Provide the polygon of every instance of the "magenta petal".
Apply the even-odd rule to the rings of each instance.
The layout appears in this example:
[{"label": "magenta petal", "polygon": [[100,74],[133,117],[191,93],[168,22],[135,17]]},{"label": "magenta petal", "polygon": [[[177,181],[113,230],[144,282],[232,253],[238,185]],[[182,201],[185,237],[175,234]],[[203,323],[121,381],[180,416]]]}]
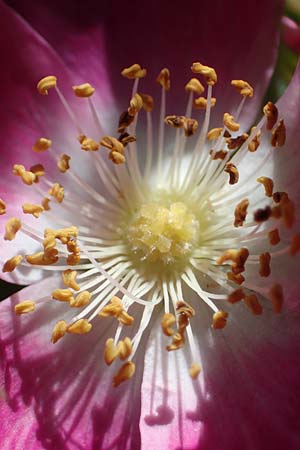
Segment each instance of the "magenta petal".
[{"label": "magenta petal", "polygon": [[[112,378],[120,363],[116,363],[109,367],[105,366],[103,359],[104,342],[112,333],[108,324],[99,323],[89,334],[84,336],[68,335],[54,345],[50,341],[53,326],[58,320],[69,317],[64,314],[67,309],[66,305],[50,300],[50,292],[59,285],[59,279],[54,277],[23,290],[1,304],[1,341],[2,357],[0,414],[1,418],[0,445],[4,449],[27,448],[31,450],[45,448],[52,450],[98,449],[105,450],[140,450],[138,426],[140,410],[139,388],[143,365],[141,358],[137,357],[137,371],[135,377],[117,388],[112,388]],[[40,291],[46,296],[37,302],[36,311],[26,316],[15,316],[13,306],[20,301],[31,298],[35,299]],[[16,445],[19,434],[22,444]]]},{"label": "magenta petal", "polygon": [[300,50],[300,28],[298,24],[296,23],[291,19],[287,17],[283,17],[282,19],[283,39],[284,43],[290,48],[299,54]]}]

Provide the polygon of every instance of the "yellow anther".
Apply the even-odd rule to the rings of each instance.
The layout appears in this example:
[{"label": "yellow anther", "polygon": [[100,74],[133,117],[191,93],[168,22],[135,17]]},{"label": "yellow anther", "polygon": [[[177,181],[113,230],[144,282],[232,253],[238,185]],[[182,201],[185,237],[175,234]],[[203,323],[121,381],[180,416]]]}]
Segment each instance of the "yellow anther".
[{"label": "yellow anther", "polygon": [[5,231],[4,240],[8,240],[10,241],[14,239],[17,233],[21,228],[21,220],[17,218],[10,218],[6,223],[5,227]]},{"label": "yellow anther", "polygon": [[[195,99],[194,100],[194,108],[197,109],[206,109],[207,105],[207,99],[204,97],[199,97]],[[216,102],[216,98],[212,97],[210,101],[210,105],[212,109],[215,106]]]},{"label": "yellow anther", "polygon": [[42,152],[47,150],[51,147],[52,143],[53,142],[49,139],[42,137],[43,138],[39,138],[32,147],[33,151],[38,152]]},{"label": "yellow anther", "polygon": [[152,111],[154,106],[154,102],[153,98],[149,95],[147,94],[139,93],[140,97],[141,96],[143,103],[143,107],[146,112],[150,112]]},{"label": "yellow anther", "polygon": [[54,76],[48,76],[43,78],[38,82],[37,87],[38,92],[42,95],[48,95],[48,90],[52,88],[55,88],[57,84],[57,78]]},{"label": "yellow anther", "polygon": [[233,163],[229,162],[227,163],[226,163],[224,171],[228,173],[229,173],[229,184],[232,185],[238,183],[239,179],[239,173],[237,168]]},{"label": "yellow anther", "polygon": [[213,314],[213,318],[212,325],[211,325],[213,329],[223,329],[226,325],[227,323],[228,313],[224,311],[219,310]]},{"label": "yellow anther", "polygon": [[203,65],[199,62],[194,62],[191,68],[191,69],[193,73],[197,73],[203,75],[207,84],[210,85],[214,85],[217,81],[217,75],[214,69],[208,66]]},{"label": "yellow anther", "polygon": [[176,322],[176,320],[175,316],[171,313],[164,313],[164,314],[161,321],[161,325],[163,332],[166,336],[172,336],[174,333],[173,326]]},{"label": "yellow anther", "polygon": [[270,207],[271,206],[267,206],[264,208],[259,209],[254,212],[254,219],[257,223],[261,223],[266,221],[271,217],[272,211]]},{"label": "yellow anther", "polygon": [[263,111],[264,115],[266,116],[267,122],[266,128],[269,130],[271,130],[274,126],[276,123],[278,119],[278,112],[277,107],[271,102],[269,102],[264,106]]},{"label": "yellow anther", "polygon": [[268,277],[270,275],[271,271],[270,266],[271,256],[269,252],[268,252],[261,254],[259,257],[260,265],[259,272],[260,276],[264,277]]},{"label": "yellow anther", "polygon": [[192,307],[191,305],[186,302],[181,300],[182,301],[178,301],[176,305],[176,310],[178,314],[182,316],[183,315],[187,316],[189,319],[194,316],[195,316],[195,311]]},{"label": "yellow anther", "polygon": [[146,69],[142,69],[140,65],[138,64],[134,64],[127,68],[124,68],[121,73],[122,76],[129,79],[143,78],[146,76],[147,72],[147,70]]},{"label": "yellow anther", "polygon": [[186,138],[195,134],[198,128],[198,121],[195,119],[190,118],[186,118],[184,121],[184,125],[183,126],[185,134]]},{"label": "yellow anther", "polygon": [[77,334],[81,335],[90,332],[92,328],[92,324],[87,321],[89,320],[85,319],[80,319],[68,326],[67,331],[68,333]]},{"label": "yellow anther", "polygon": [[77,271],[74,271],[70,269],[66,269],[62,274],[63,283],[70,288],[74,289],[76,291],[80,290],[80,287],[76,281],[77,273]]},{"label": "yellow anther", "polygon": [[44,198],[43,198],[41,203],[45,211],[51,210],[50,209],[50,205],[49,207],[50,199],[46,197]]},{"label": "yellow anther", "polygon": [[272,303],[273,310],[275,313],[279,313],[281,312],[284,299],[282,286],[279,284],[274,284],[270,290],[269,293],[269,297]]},{"label": "yellow anther", "polygon": [[112,297],[109,303],[105,306],[102,309],[99,313],[99,316],[102,317],[107,317],[112,316],[116,317],[122,312],[123,308],[122,302],[121,299],[115,296],[113,297]]},{"label": "yellow anther", "polygon": [[118,139],[123,145],[125,147],[129,144],[133,142],[136,142],[136,137],[125,132],[126,133],[121,134]]},{"label": "yellow anther", "polygon": [[21,177],[23,182],[28,185],[32,185],[35,180],[36,176],[35,174],[29,171],[27,171],[23,165],[15,164],[13,168],[13,173],[16,175]]},{"label": "yellow anther", "polygon": [[62,202],[64,198],[64,188],[58,183],[54,183],[52,187],[49,189],[48,194],[52,196],[56,199],[58,203],[62,203]]},{"label": "yellow anther", "polygon": [[209,153],[210,153],[212,160],[224,160],[228,154],[228,152],[224,150],[219,150],[215,152],[214,151],[212,148]]},{"label": "yellow anther", "polygon": [[115,344],[114,345],[114,341],[112,338],[108,338],[105,345],[104,355],[104,359],[106,364],[109,365],[117,358],[119,354],[119,350]]},{"label": "yellow anther", "polygon": [[67,265],[71,265],[71,266],[79,264],[81,257],[80,259],[80,254],[78,253],[74,253],[69,255],[68,256],[66,260]]},{"label": "yellow anther", "polygon": [[44,232],[44,236],[45,238],[49,237],[53,237],[60,240],[63,244],[68,244],[70,239],[72,238],[76,238],[78,235],[78,228],[75,226],[72,226],[64,228],[55,230],[48,228],[46,228]]},{"label": "yellow anther", "polygon": [[261,315],[263,311],[263,309],[256,295],[255,294],[251,294],[246,296],[245,295],[244,301],[245,305],[249,308],[253,315]]},{"label": "yellow anther", "polygon": [[134,317],[128,314],[127,312],[123,310],[117,318],[121,324],[128,326],[132,325],[132,324],[134,321]]},{"label": "yellow anther", "polygon": [[28,255],[25,256],[27,262],[32,265],[49,265],[53,264],[58,261],[58,256],[52,256],[54,255],[48,256],[47,256],[43,253],[45,252],[39,252],[34,254]]},{"label": "yellow anther", "polygon": [[189,82],[185,85],[185,90],[188,92],[192,92],[198,95],[201,95],[204,91],[205,90],[203,86],[199,80],[195,78],[191,78]]},{"label": "yellow anther", "polygon": [[228,149],[232,150],[235,149],[239,148],[248,138],[250,136],[246,133],[242,133],[244,134],[238,136],[234,138],[227,138],[226,141]]},{"label": "yellow anther", "polygon": [[137,93],[131,98],[130,103],[130,107],[129,105],[128,111],[129,115],[135,117],[138,112],[142,109],[143,105],[143,101],[141,96]]},{"label": "yellow anther", "polygon": [[183,116],[170,115],[165,117],[164,122],[168,125],[174,128],[182,128],[184,125],[185,121],[185,117]]},{"label": "yellow anther", "polygon": [[109,159],[114,163],[118,165],[120,164],[124,164],[126,160],[125,156],[117,151],[111,151],[109,155]]},{"label": "yellow anther", "polygon": [[229,294],[227,299],[229,303],[234,304],[241,301],[241,300],[245,298],[245,294],[243,290],[244,289],[236,289],[236,290],[232,292]]},{"label": "yellow anther", "polygon": [[178,332],[175,334],[173,334],[172,339],[172,344],[171,344],[166,347],[167,351],[174,351],[179,349],[183,347],[185,342],[184,334]]},{"label": "yellow anther", "polygon": [[286,130],[285,126],[284,121],[285,120],[281,119],[276,127],[273,129],[271,139],[271,145],[274,147],[281,147],[285,144],[286,136]]},{"label": "yellow anther", "polygon": [[276,245],[280,242],[280,238],[278,229],[274,229],[270,231],[269,230],[268,235],[269,241],[271,245]]},{"label": "yellow anther", "polygon": [[35,302],[31,300],[26,300],[24,301],[19,303],[14,306],[14,310],[17,315],[19,315],[32,312],[35,311]]},{"label": "yellow anther", "polygon": [[67,323],[63,320],[59,321],[58,321],[54,327],[52,333],[51,342],[54,343],[55,343],[65,335],[67,331]]},{"label": "yellow anther", "polygon": [[[255,152],[258,148],[260,144],[261,134],[261,130],[259,130],[253,139],[249,142],[248,146],[248,150],[251,152]],[[256,127],[252,127],[251,130],[251,134],[256,128]]]},{"label": "yellow anther", "polygon": [[95,88],[90,85],[92,84],[86,83],[83,84],[74,86],[72,88],[76,96],[79,97],[83,98],[92,96],[95,91]]},{"label": "yellow anther", "polygon": [[273,188],[274,184],[272,179],[267,177],[259,177],[256,181],[264,186],[265,190],[265,195],[268,197],[272,197],[273,192]]},{"label": "yellow anther", "polygon": [[3,264],[2,272],[12,272],[21,262],[23,258],[24,257],[20,255],[16,255],[5,262],[4,266]]},{"label": "yellow anther", "polygon": [[223,129],[221,128],[214,128],[210,130],[207,135],[207,138],[209,141],[217,139],[221,134]]},{"label": "yellow anther", "polygon": [[119,359],[123,360],[127,359],[130,355],[132,351],[132,342],[130,338],[128,337],[124,337],[126,338],[122,341],[119,341],[117,345]]},{"label": "yellow anther", "polygon": [[297,253],[300,252],[300,234],[295,234],[292,238],[292,239],[290,247],[290,255],[293,256]]},{"label": "yellow anther", "polygon": [[26,214],[32,214],[34,217],[39,218],[40,212],[41,214],[44,210],[44,209],[41,205],[35,204],[26,203],[22,205],[23,213]]},{"label": "yellow anther", "polygon": [[229,281],[231,281],[236,284],[241,285],[245,280],[244,276],[240,273],[236,274],[232,272],[227,272],[227,277]]},{"label": "yellow anther", "polygon": [[6,213],[6,204],[0,197],[0,215],[2,215]]},{"label": "yellow anther", "polygon": [[189,373],[192,379],[196,379],[200,373],[201,372],[201,368],[199,364],[195,363],[192,363],[189,369]]},{"label": "yellow anther", "polygon": [[223,120],[224,125],[231,131],[235,132],[239,130],[240,126],[237,122],[234,121],[234,116],[229,114],[230,113],[224,113]]},{"label": "yellow anther", "polygon": [[35,177],[34,183],[35,181],[35,183],[39,182],[39,177],[44,176],[45,174],[45,170],[43,165],[41,164],[36,164],[30,167],[30,172],[34,173]]},{"label": "yellow anther", "polygon": [[109,136],[105,136],[101,139],[100,144],[100,145],[112,151],[116,151],[119,153],[123,154],[124,152],[124,147],[122,143],[117,139],[113,137]]},{"label": "yellow anther", "polygon": [[242,227],[246,219],[248,206],[249,206],[249,201],[248,199],[244,199],[240,203],[239,202],[235,208],[234,215],[235,216],[234,225],[236,227]]},{"label": "yellow anther", "polygon": [[156,79],[156,81],[160,84],[162,88],[166,91],[170,90],[170,73],[168,69],[167,68],[163,68],[165,69],[162,69]]},{"label": "yellow anther", "polygon": [[52,292],[52,298],[55,300],[66,302],[70,302],[73,298],[73,292],[68,289],[57,289],[53,291]]},{"label": "yellow anther", "polygon": [[247,97],[253,97],[253,93],[254,93],[252,86],[247,82],[242,80],[232,80],[231,83],[231,85],[235,87],[242,96]]},{"label": "yellow anther", "polygon": [[78,294],[75,299],[73,297],[70,301],[70,306],[75,307],[82,307],[88,304],[89,303],[92,296],[92,294],[88,291],[85,290]]},{"label": "yellow anther", "polygon": [[91,138],[88,137],[84,135],[80,135],[79,137],[78,135],[78,141],[79,141],[81,145],[81,149],[85,151],[96,151],[99,149],[99,145],[98,142],[97,142]]},{"label": "yellow anther", "polygon": [[135,364],[131,361],[129,361],[124,364],[121,367],[113,379],[113,383],[114,387],[120,386],[119,385],[123,382],[129,380],[134,375],[135,371]]},{"label": "yellow anther", "polygon": [[69,163],[71,157],[65,154],[62,154],[60,157],[59,161],[57,162],[57,166],[60,172],[64,173],[70,168]]}]

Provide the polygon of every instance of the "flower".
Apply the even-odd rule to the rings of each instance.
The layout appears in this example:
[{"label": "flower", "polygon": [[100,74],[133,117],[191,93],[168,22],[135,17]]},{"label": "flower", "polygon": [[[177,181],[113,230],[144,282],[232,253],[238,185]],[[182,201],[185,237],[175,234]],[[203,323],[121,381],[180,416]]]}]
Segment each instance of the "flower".
[{"label": "flower", "polygon": [[[274,44],[279,13],[273,3],[260,3],[261,11],[270,13],[259,42],[263,59],[257,59],[255,70],[251,70],[258,46],[252,46],[252,1],[245,12],[249,27],[240,43],[229,37],[216,61],[216,71],[190,57],[188,43],[195,44],[193,39],[182,41],[185,52],[165,52],[166,63],[173,62],[175,91],[168,92],[169,74],[155,57],[149,72],[158,75],[162,93],[160,125],[150,122],[151,98],[138,94],[154,90],[155,82],[134,78],[130,102],[114,88],[117,101],[113,102],[112,89],[118,71],[107,71],[103,47],[101,71],[90,69],[98,65],[85,35],[76,42],[79,60],[69,51],[74,41],[66,39],[56,46],[74,71],[76,65],[75,80],[53,50],[18,16],[1,3],[3,55],[15,55],[8,60],[7,97],[1,118],[6,130],[3,137],[15,150],[4,156],[5,179],[1,218],[5,224],[4,275],[32,284],[1,305],[1,335],[4,366],[1,410],[3,447],[12,448],[54,448],[135,449],[144,448],[263,449],[272,442],[273,448],[298,448],[297,406],[299,379],[296,356],[299,346],[296,315],[287,312],[297,307],[297,261],[288,255],[299,250],[292,200],[299,201],[297,149],[299,113],[299,76],[298,71],[278,105],[267,104],[255,130],[249,129],[268,81],[275,58]],[[125,75],[145,76],[144,68],[159,48],[154,41],[131,39],[143,30],[153,29],[151,4],[145,25],[143,9],[134,4],[134,21],[108,22],[107,35],[121,36],[117,43],[123,45],[118,66],[127,68],[127,61],[134,53],[141,66],[125,71]],[[175,24],[190,20],[192,12],[176,4],[162,13],[162,23],[170,14]],[[184,87],[191,77],[198,79],[187,85],[188,101],[186,112],[180,108]],[[163,51],[175,41],[167,33],[157,39]],[[192,111],[194,90],[204,98],[195,103],[204,107],[202,112]],[[44,35],[54,43],[56,35],[45,26]],[[181,85],[180,71],[192,64],[192,74],[188,69]],[[235,56],[229,60],[227,50],[235,42]],[[117,81],[126,93],[130,81]],[[240,68],[247,47],[249,62]],[[116,134],[117,117],[125,110],[119,121],[120,134]],[[216,92],[217,104],[213,107],[212,92]],[[175,65],[182,57],[187,66]],[[215,59],[214,48],[209,47],[211,59]],[[109,40],[112,55],[116,44]],[[158,134],[157,153],[153,143]],[[91,35],[100,37],[95,28]],[[31,82],[38,83],[38,93]],[[204,33],[207,42],[212,35]],[[20,42],[26,46],[20,53]]]}]

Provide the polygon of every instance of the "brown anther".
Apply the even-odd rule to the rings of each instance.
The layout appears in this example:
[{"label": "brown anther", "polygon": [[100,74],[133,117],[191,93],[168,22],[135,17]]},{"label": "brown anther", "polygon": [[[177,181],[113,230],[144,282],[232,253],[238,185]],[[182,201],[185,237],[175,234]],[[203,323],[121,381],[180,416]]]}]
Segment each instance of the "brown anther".
[{"label": "brown anther", "polygon": [[187,302],[180,300],[182,301],[178,301],[176,305],[176,310],[179,315],[184,315],[188,317],[190,320],[190,318],[195,316],[195,311],[193,307],[189,304]]},{"label": "brown anther", "polygon": [[17,233],[21,228],[21,220],[17,218],[11,218],[6,222],[5,229],[4,240],[12,241],[15,237]]},{"label": "brown anther", "polygon": [[72,87],[73,90],[75,95],[78,97],[84,98],[92,96],[95,91],[95,88],[90,85],[92,84],[86,83],[83,84],[75,86]]},{"label": "brown anther", "polygon": [[73,307],[82,307],[88,304],[89,304],[92,294],[88,291],[86,290],[81,292],[74,298],[76,299],[72,298],[70,300],[70,306]]},{"label": "brown anther", "polygon": [[127,68],[124,68],[121,73],[122,76],[129,79],[143,78],[146,76],[147,72],[147,70],[146,69],[142,69],[140,65],[138,64],[134,64]]},{"label": "brown anther", "polygon": [[265,195],[268,197],[272,197],[273,189],[274,184],[272,179],[267,177],[259,177],[256,181],[264,186],[265,190]]},{"label": "brown anther", "polygon": [[264,277],[268,277],[270,275],[271,271],[270,266],[271,256],[269,252],[265,252],[267,253],[264,253],[259,256],[259,260],[260,264],[259,271],[260,276]]},{"label": "brown anther", "polygon": [[243,134],[238,136],[234,138],[227,138],[226,141],[228,149],[233,150],[237,149],[238,148],[247,140],[249,136],[247,133],[243,133]]},{"label": "brown anther", "polygon": [[108,150],[116,151],[122,154],[124,153],[124,147],[122,143],[117,139],[113,137],[109,136],[105,136],[101,139],[100,144],[100,145],[104,147],[110,149]]},{"label": "brown anther", "polygon": [[183,116],[170,115],[165,117],[164,122],[168,125],[174,128],[182,128],[184,125],[186,118]]},{"label": "brown anther", "polygon": [[120,135],[118,139],[123,145],[125,147],[129,144],[133,142],[136,142],[136,137],[128,134],[129,133],[124,133]]},{"label": "brown anther", "polygon": [[280,203],[281,201],[285,201],[289,198],[287,193],[285,192],[277,192],[273,193],[273,199],[275,203]]},{"label": "brown anther", "polygon": [[249,201],[248,199],[244,199],[240,203],[239,202],[235,208],[234,215],[235,216],[234,225],[236,227],[242,227],[246,219],[248,206],[249,206]]},{"label": "brown anther", "polygon": [[70,302],[70,301],[73,297],[73,292],[68,289],[57,289],[51,292],[53,293],[51,294],[53,299],[56,300],[64,302]]},{"label": "brown anther", "polygon": [[195,119],[190,118],[186,118],[184,121],[184,125],[183,125],[186,138],[195,134],[198,128],[198,121]]},{"label": "brown anther", "polygon": [[80,319],[68,326],[67,331],[68,333],[77,334],[81,335],[90,332],[92,328],[92,324],[87,321],[89,320],[85,319]]},{"label": "brown anther", "polygon": [[292,228],[293,225],[295,220],[295,210],[294,203],[287,197],[283,197],[280,203],[281,208],[282,212],[282,217],[285,225],[288,229]]},{"label": "brown anther", "polygon": [[124,164],[126,160],[124,154],[120,153],[117,151],[111,151],[109,155],[109,159],[115,164],[119,165],[120,164]]},{"label": "brown anther", "polygon": [[263,108],[263,112],[266,117],[267,121],[266,128],[269,130],[271,130],[274,126],[276,123],[278,119],[278,110],[276,106],[271,102],[269,101]]},{"label": "brown anther", "polygon": [[189,373],[192,379],[196,379],[200,373],[201,372],[201,368],[199,364],[195,363],[192,363],[189,369]]},{"label": "brown anther", "polygon": [[227,156],[228,152],[224,150],[219,150],[215,152],[214,152],[213,148],[209,153],[210,153],[212,159],[215,160],[224,160],[226,157]]},{"label": "brown anther", "polygon": [[166,336],[172,336],[174,333],[174,331],[172,327],[176,322],[175,316],[171,313],[164,313],[164,314],[161,321],[161,325],[163,332]]},{"label": "brown anther", "polygon": [[51,210],[50,209],[50,205],[49,207],[50,199],[47,197],[45,197],[43,198],[41,203],[45,211]]},{"label": "brown anther", "polygon": [[241,285],[245,280],[245,278],[241,273],[235,274],[232,272],[227,272],[227,277],[229,281],[231,281],[236,284]]},{"label": "brown anther", "polygon": [[138,112],[142,109],[143,105],[143,101],[141,96],[137,93],[131,98],[130,103],[130,107],[129,105],[128,111],[129,115],[135,117]]},{"label": "brown anther", "polygon": [[223,130],[223,128],[214,128],[210,130],[207,135],[207,138],[209,141],[214,140],[221,136],[221,134]]},{"label": "brown anther", "polygon": [[[251,152],[255,152],[258,148],[260,144],[261,134],[261,130],[259,130],[256,134],[254,138],[249,142],[248,146],[248,150]],[[251,134],[256,128],[256,127],[252,127],[251,130]]]},{"label": "brown anther", "polygon": [[19,303],[14,306],[14,310],[17,315],[20,315],[25,313],[29,313],[35,311],[35,302],[31,300],[26,300]]},{"label": "brown anther", "polygon": [[156,79],[156,80],[166,92],[170,90],[170,73],[168,69],[167,68],[163,68],[165,69],[162,69]]},{"label": "brown anther", "polygon": [[27,171],[23,165],[15,164],[13,168],[13,173],[16,175],[21,177],[23,182],[27,185],[32,185],[35,180],[36,177],[35,174],[29,171]]},{"label": "brown anther", "polygon": [[118,133],[123,133],[126,129],[134,120],[134,116],[132,116],[128,113],[128,109],[121,114],[121,115],[119,119],[118,128]]},{"label": "brown anther", "polygon": [[241,300],[245,298],[245,294],[243,290],[244,289],[236,289],[236,290],[232,292],[229,294],[227,299],[229,303],[234,304],[241,301]]},{"label": "brown anther", "polygon": [[58,256],[50,255],[52,256],[47,256],[43,253],[45,252],[39,252],[34,254],[28,255],[25,256],[27,262],[32,265],[50,265],[56,263],[58,260]]},{"label": "brown anther", "polygon": [[76,291],[80,290],[80,287],[76,281],[77,273],[78,272],[70,269],[66,269],[62,274],[63,283],[68,287],[73,289]]},{"label": "brown anther", "polygon": [[217,81],[217,77],[216,73],[214,69],[208,66],[203,65],[199,62],[195,62],[194,64],[193,62],[191,69],[193,73],[195,73],[203,75],[207,84],[210,85],[214,85]]},{"label": "brown anther", "polygon": [[65,335],[67,331],[67,323],[63,320],[59,321],[58,321],[54,327],[52,333],[51,341],[53,344],[55,343]]},{"label": "brown anther", "polygon": [[179,349],[183,347],[185,342],[185,339],[183,334],[178,332],[174,334],[173,333],[172,340],[172,344],[171,344],[166,347],[167,351],[174,351]]},{"label": "brown anther", "polygon": [[124,364],[121,367],[113,379],[113,385],[114,387],[118,387],[121,383],[130,379],[134,375],[135,371],[135,364],[131,361],[129,361]]},{"label": "brown anther", "polygon": [[299,253],[300,251],[300,234],[295,234],[292,238],[290,248],[290,255],[293,256],[297,253]]},{"label": "brown anther", "polygon": [[124,337],[126,338],[122,341],[119,341],[117,345],[118,353],[119,358],[124,361],[126,359],[129,357],[132,351],[132,342],[130,338],[128,337]]},{"label": "brown anther", "polygon": [[227,162],[224,170],[225,172],[229,173],[229,184],[232,185],[238,183],[239,179],[239,173],[237,168],[233,163],[229,162]]},{"label": "brown anther", "polygon": [[245,270],[244,266],[248,258],[249,254],[249,250],[246,248],[242,248],[238,249],[230,249],[225,251],[216,261],[217,264],[220,265],[228,261],[232,261],[233,263],[231,267],[233,273],[237,275]]},{"label": "brown anther", "polygon": [[40,214],[41,213],[45,210],[44,209],[41,205],[35,204],[26,203],[22,205],[22,209],[24,214],[32,214],[34,217],[39,218]]},{"label": "brown anther", "polygon": [[30,172],[31,172],[35,175],[35,179],[34,182],[37,183],[39,182],[39,177],[44,176],[45,174],[45,170],[43,165],[41,164],[36,164],[30,167]]},{"label": "brown anther", "polygon": [[99,146],[98,142],[97,142],[91,138],[87,137],[84,135],[80,135],[78,138],[79,141],[81,145],[81,149],[85,151],[97,151],[99,150]]},{"label": "brown anther", "polygon": [[[195,109],[206,109],[207,107],[207,99],[204,97],[199,97],[195,99],[194,98],[194,103],[193,105]],[[216,98],[212,97],[210,101],[210,107],[212,108],[215,106],[216,102]]]},{"label": "brown anther", "polygon": [[111,365],[114,360],[119,356],[119,350],[115,344],[114,345],[114,341],[112,338],[108,338],[105,344],[104,357],[105,362],[107,365]]},{"label": "brown anther", "polygon": [[274,229],[270,231],[269,230],[268,235],[269,241],[271,245],[276,245],[280,242],[280,238],[278,229]]},{"label": "brown anther", "polygon": [[62,154],[60,157],[60,158],[57,163],[57,166],[59,170],[61,173],[65,173],[70,167],[69,162],[71,158],[71,157],[66,154]]},{"label": "brown anther", "polygon": [[275,313],[279,313],[281,312],[284,299],[282,286],[279,284],[274,284],[270,290],[269,293],[269,297],[272,303],[273,310]]},{"label": "brown anther", "polygon": [[55,76],[51,76],[51,75],[43,78],[38,82],[37,87],[38,92],[42,95],[48,95],[48,90],[56,87],[57,83],[57,79]]},{"label": "brown anther", "polygon": [[140,97],[142,98],[143,104],[143,109],[147,112],[151,112],[153,109],[154,105],[154,101],[152,97],[150,95],[142,93],[139,93]]},{"label": "brown anther", "polygon": [[230,113],[224,113],[223,120],[224,125],[231,131],[235,132],[239,130],[240,126],[237,122],[234,121],[234,116],[229,114]]},{"label": "brown anther", "polygon": [[42,137],[43,138],[39,138],[35,143],[32,148],[33,151],[38,152],[43,152],[47,150],[51,147],[52,143],[53,142],[49,139]]},{"label": "brown anther", "polygon": [[76,253],[68,255],[67,259],[66,260],[67,265],[71,265],[71,266],[79,264],[81,257],[80,259],[80,255],[79,253]]},{"label": "brown anther", "polygon": [[204,88],[200,81],[199,80],[195,78],[191,78],[187,84],[186,83],[185,88],[186,92],[192,92],[195,94],[200,95],[204,92]]},{"label": "brown anther", "polygon": [[281,147],[285,144],[286,136],[286,130],[285,126],[284,121],[285,120],[281,119],[276,127],[273,129],[271,138],[270,142],[273,147]]},{"label": "brown anther", "polygon": [[261,315],[263,311],[263,309],[256,295],[255,294],[251,294],[246,296],[245,295],[244,301],[245,305],[249,308],[253,315]]},{"label": "brown anther", "polygon": [[64,188],[58,183],[54,183],[52,187],[48,190],[48,194],[52,196],[56,199],[58,203],[62,203],[62,202],[64,198]]},{"label": "brown anther", "polygon": [[228,313],[224,311],[219,310],[213,314],[213,318],[212,325],[211,325],[213,329],[223,329],[226,325],[227,323]]},{"label": "brown anther", "polygon": [[0,215],[4,215],[6,212],[6,204],[0,197]]},{"label": "brown anther", "polygon": [[2,270],[3,273],[8,272],[12,272],[21,262],[24,256],[18,255],[15,256],[7,260],[4,264]]},{"label": "brown anther", "polygon": [[247,97],[253,97],[253,93],[254,93],[252,86],[247,82],[243,80],[232,80],[231,83],[231,85],[235,87],[242,96]]},{"label": "brown anther", "polygon": [[271,217],[272,211],[269,205],[264,208],[261,208],[255,211],[254,214],[254,221],[258,223],[261,223],[266,221]]}]

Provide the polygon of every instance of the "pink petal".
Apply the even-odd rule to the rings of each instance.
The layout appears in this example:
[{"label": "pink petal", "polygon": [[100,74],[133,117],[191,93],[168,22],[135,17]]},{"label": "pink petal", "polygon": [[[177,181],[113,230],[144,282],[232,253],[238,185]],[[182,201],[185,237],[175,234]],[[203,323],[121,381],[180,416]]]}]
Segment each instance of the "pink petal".
[{"label": "pink petal", "polygon": [[300,26],[291,19],[287,17],[283,17],[282,20],[283,40],[286,45],[293,50],[298,53],[300,52]]}]

